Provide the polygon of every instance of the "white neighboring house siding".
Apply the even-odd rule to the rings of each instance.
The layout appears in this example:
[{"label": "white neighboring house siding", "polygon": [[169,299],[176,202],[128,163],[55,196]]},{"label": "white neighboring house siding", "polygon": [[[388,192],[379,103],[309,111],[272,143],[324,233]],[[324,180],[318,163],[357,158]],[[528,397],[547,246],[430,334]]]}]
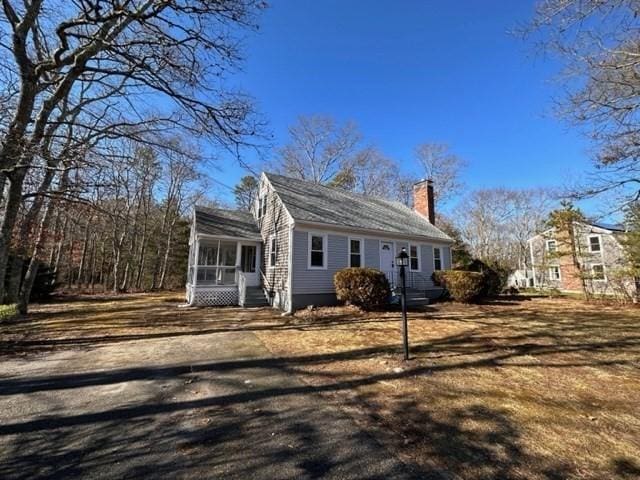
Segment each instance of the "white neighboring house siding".
[{"label": "white neighboring house siding", "polygon": [[[435,288],[431,279],[433,271],[433,246],[441,248],[443,269],[449,269],[451,264],[450,244],[431,241],[397,238],[382,235],[378,237],[360,232],[339,232],[328,229],[324,230],[316,226],[297,225],[293,230],[293,258],[292,295],[305,294],[334,294],[333,276],[338,271],[349,266],[349,238],[357,238],[363,240],[364,251],[362,257],[365,267],[380,268],[380,241],[388,241],[393,242],[395,247],[394,256],[398,254],[402,247],[408,248],[409,243],[419,246],[420,262],[420,271],[416,273],[423,277],[422,284],[416,286],[422,289],[430,289]],[[309,257],[309,233],[320,234],[326,234],[327,241],[326,252],[326,269],[308,269]]]}]

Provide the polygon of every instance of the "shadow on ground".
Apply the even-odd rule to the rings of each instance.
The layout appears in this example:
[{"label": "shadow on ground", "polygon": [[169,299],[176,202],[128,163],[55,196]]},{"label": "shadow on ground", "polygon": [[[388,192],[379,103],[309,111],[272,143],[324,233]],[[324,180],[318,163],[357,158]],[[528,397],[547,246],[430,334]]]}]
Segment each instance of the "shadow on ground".
[{"label": "shadow on ground", "polygon": [[[402,436],[391,435],[380,420],[384,408],[366,388],[379,383],[481,367],[513,366],[533,369],[620,366],[638,367],[640,340],[636,319],[620,317],[616,322],[604,321],[601,312],[580,311],[579,321],[560,318],[557,313],[529,311],[516,301],[507,301],[512,310],[492,311],[489,321],[485,304],[458,316],[429,309],[413,322],[450,322],[471,325],[463,332],[411,345],[415,358],[447,359],[441,364],[415,362],[411,368],[340,380],[327,373],[327,382],[313,386],[288,379],[305,376],[307,367],[398,353],[396,344],[334,352],[272,358],[265,356],[174,365],[160,354],[157,364],[126,368],[99,368],[57,374],[3,376],[0,380],[0,399],[11,397],[17,402],[50,402],[45,414],[3,422],[0,426],[0,478],[84,478],[99,472],[111,478],[326,478],[438,478],[500,479],[523,478],[560,479],[580,476],[579,465],[531,453],[523,445],[523,433],[507,410],[474,403],[437,414],[417,398],[404,398],[383,414],[402,423]],[[323,318],[280,318],[268,310],[243,311],[235,309],[181,311],[146,301],[131,306],[118,302],[106,310],[77,302],[92,322],[69,311],[37,311],[17,327],[20,337],[3,348],[12,354],[91,349],[98,347],[126,348],[136,340],[156,341],[191,336],[214,342],[214,335],[250,334],[262,331],[331,330],[348,323],[363,332],[372,325],[398,319],[398,312],[375,316],[336,312]],[[70,410],[64,400],[70,396],[95,394],[125,385],[151,385],[153,396],[143,402],[121,400],[116,407],[102,403],[80,411]],[[360,412],[362,426],[377,438],[385,438],[401,452],[404,445],[421,444],[425,459],[404,458],[405,466],[375,457],[386,454],[367,432],[352,428],[351,419],[337,409],[324,409],[326,401]],[[606,467],[609,478],[638,478],[640,466],[636,458],[614,457]],[[473,395],[463,389],[452,389],[451,395]],[[205,394],[184,397],[185,388]],[[264,379],[248,385],[246,378]],[[332,394],[350,392],[341,398]]]}]

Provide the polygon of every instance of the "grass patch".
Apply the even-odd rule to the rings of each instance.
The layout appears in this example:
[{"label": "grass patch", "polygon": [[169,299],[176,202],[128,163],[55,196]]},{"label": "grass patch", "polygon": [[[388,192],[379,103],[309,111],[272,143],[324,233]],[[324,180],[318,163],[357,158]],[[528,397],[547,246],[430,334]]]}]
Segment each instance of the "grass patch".
[{"label": "grass patch", "polygon": [[[299,315],[299,330],[261,330],[257,334],[277,356],[293,357],[290,368],[350,412],[400,456],[427,471],[445,471],[458,478],[471,479],[500,478],[637,478],[640,474],[640,412],[638,405],[640,386],[640,313],[637,309],[603,305],[595,306],[576,299],[532,298],[526,301],[499,299],[482,305],[440,304],[409,314],[412,360],[406,363],[401,360],[401,325],[399,313],[366,313],[336,308],[315,311],[312,316]],[[315,359],[296,364],[295,357]]]},{"label": "grass patch", "polygon": [[10,320],[18,315],[17,304],[10,304],[8,305],[0,305],[0,322],[2,322]]}]

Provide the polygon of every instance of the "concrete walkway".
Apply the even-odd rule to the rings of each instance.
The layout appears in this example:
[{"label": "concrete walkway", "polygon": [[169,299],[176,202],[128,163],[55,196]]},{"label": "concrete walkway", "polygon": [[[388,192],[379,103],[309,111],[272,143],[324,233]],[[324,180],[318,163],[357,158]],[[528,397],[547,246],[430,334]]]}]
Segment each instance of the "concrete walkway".
[{"label": "concrete walkway", "polygon": [[115,343],[89,350],[72,350],[26,359],[0,362],[0,479],[30,478],[148,478],[301,479],[396,479],[413,478],[405,467],[358,427],[352,420],[286,371],[278,362],[268,361],[269,353],[252,332],[227,332],[204,335],[182,336]]}]

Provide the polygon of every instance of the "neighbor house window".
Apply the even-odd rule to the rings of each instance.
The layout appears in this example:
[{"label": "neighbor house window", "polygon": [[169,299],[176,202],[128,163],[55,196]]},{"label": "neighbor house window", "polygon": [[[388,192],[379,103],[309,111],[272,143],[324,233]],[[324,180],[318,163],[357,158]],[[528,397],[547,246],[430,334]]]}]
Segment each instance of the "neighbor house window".
[{"label": "neighbor house window", "polygon": [[553,253],[557,251],[557,244],[555,240],[547,240],[546,244],[547,246],[547,251],[551,253]]},{"label": "neighbor house window", "polygon": [[277,257],[277,241],[276,236],[272,236],[270,240],[270,248],[269,253],[270,251],[269,262],[269,266],[273,267],[276,265]]},{"label": "neighbor house window", "polygon": [[323,269],[326,268],[326,257],[327,239],[326,235],[309,233],[309,268]]},{"label": "neighbor house window", "polygon": [[600,236],[596,235],[589,237],[589,248],[590,252],[600,252],[601,250]]},{"label": "neighbor house window", "polygon": [[561,276],[560,275],[560,267],[558,266],[552,266],[550,267],[549,268],[549,276],[551,280],[560,280]]},{"label": "neighbor house window", "polygon": [[363,267],[362,256],[362,239],[350,238],[349,241],[349,267]]},{"label": "neighbor house window", "polygon": [[434,261],[434,270],[439,271],[437,270],[442,270],[442,266],[441,249],[438,247],[434,247],[433,251]]},{"label": "neighbor house window", "polygon": [[419,248],[417,245],[410,245],[409,247],[410,265],[410,270],[413,271],[420,271]]},{"label": "neighbor house window", "polygon": [[595,280],[605,280],[605,278],[604,265],[600,264],[595,264],[591,266],[592,274],[592,278]]}]

